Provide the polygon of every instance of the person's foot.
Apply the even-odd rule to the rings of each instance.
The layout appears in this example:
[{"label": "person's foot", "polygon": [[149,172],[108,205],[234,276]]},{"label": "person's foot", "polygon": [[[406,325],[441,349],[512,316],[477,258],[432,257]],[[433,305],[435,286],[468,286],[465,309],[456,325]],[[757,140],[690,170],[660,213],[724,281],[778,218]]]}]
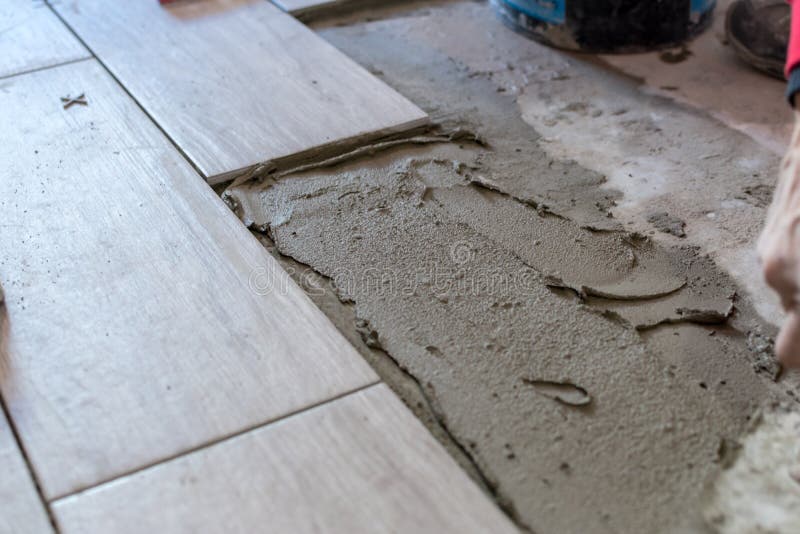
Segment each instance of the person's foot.
[{"label": "person's foot", "polygon": [[729,42],[740,58],[750,65],[770,75],[783,79],[790,28],[791,8],[785,0],[736,0],[729,7],[726,18],[726,34]]}]

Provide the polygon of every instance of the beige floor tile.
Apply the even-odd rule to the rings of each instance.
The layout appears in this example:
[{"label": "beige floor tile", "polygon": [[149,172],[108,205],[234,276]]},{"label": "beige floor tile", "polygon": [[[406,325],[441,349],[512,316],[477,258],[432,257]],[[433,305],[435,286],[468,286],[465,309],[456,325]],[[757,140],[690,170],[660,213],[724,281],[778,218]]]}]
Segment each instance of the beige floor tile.
[{"label": "beige floor tile", "polygon": [[[65,495],[372,383],[377,377],[354,350],[107,73],[94,61],[85,61],[6,79],[0,98],[0,214],[0,281],[6,293],[9,338],[0,350],[0,388],[48,499]],[[62,108],[61,96],[84,94],[87,104]]]},{"label": "beige floor tile", "polygon": [[4,414],[0,410],[0,469],[2,473],[0,477],[0,532],[12,534],[29,534],[52,533],[53,531],[43,505],[37,493],[32,479]]},{"label": "beige floor tile", "polygon": [[64,534],[121,533],[241,533],[260,532],[296,534],[309,533],[481,533],[502,534],[516,531],[505,516],[489,501],[385,385],[378,385],[290,418],[133,475],[109,485],[56,502],[54,509]]},{"label": "beige floor tile", "polygon": [[155,1],[120,2],[110,6],[106,0],[85,0],[60,4],[56,9],[211,183],[222,181],[265,161],[299,160],[316,151],[419,126],[428,120],[425,113],[290,16],[265,0],[202,0],[163,7]]},{"label": "beige floor tile", "polygon": [[0,77],[4,77],[83,58],[91,57],[89,53],[43,2],[42,0],[1,0],[0,5]]}]

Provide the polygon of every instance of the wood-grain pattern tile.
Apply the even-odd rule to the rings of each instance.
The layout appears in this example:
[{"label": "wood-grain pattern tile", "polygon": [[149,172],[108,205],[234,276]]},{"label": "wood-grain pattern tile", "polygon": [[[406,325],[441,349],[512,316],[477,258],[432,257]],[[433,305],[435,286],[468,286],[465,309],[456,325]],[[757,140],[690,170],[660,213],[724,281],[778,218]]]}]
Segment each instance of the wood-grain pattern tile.
[{"label": "wood-grain pattern tile", "polygon": [[295,16],[304,14],[310,11],[328,8],[341,4],[347,4],[358,0],[271,0],[277,5],[287,12]]},{"label": "wood-grain pattern tile", "polygon": [[186,533],[268,532],[272,534],[339,533],[474,533],[501,534],[517,532],[509,521],[472,482],[427,431],[385,385],[378,385],[259,429],[92,490],[54,503],[54,511],[64,534],[145,533],[151,532]]},{"label": "wood-grain pattern tile", "polygon": [[53,532],[43,505],[36,490],[32,479],[3,412],[0,411],[0,478],[0,532],[12,534],[45,534]]},{"label": "wood-grain pattern tile", "polygon": [[425,113],[279,8],[264,0],[199,0],[162,7],[155,1],[118,2],[111,5],[105,0],[83,0],[58,5],[56,9],[212,184],[217,183],[262,162],[301,158],[320,149],[360,141],[418,126],[428,121]]},{"label": "wood-grain pattern tile", "polygon": [[401,6],[402,0],[272,0],[273,3],[299,20],[307,22],[322,17],[339,14],[343,14],[360,9],[377,8],[385,7],[390,4],[395,3]]},{"label": "wood-grain pattern tile", "polygon": [[0,78],[80,59],[90,57],[90,54],[41,0],[1,0],[0,5]]},{"label": "wood-grain pattern tile", "polygon": [[[0,282],[5,290],[8,316],[8,338],[0,350],[3,371],[2,392],[47,498],[68,494],[372,383],[377,379],[370,368],[144,114],[97,62],[89,60],[6,79],[0,98],[0,243]],[[63,109],[60,96],[84,93],[88,104]]]}]

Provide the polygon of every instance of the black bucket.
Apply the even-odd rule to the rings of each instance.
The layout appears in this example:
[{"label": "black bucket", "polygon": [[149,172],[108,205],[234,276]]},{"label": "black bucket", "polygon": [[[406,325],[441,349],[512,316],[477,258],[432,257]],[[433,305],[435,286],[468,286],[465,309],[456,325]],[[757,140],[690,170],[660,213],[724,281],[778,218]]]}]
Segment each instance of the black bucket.
[{"label": "black bucket", "polygon": [[700,32],[710,24],[716,0],[490,0],[496,11],[505,23],[538,41],[563,49],[591,52],[636,52],[677,46]]}]

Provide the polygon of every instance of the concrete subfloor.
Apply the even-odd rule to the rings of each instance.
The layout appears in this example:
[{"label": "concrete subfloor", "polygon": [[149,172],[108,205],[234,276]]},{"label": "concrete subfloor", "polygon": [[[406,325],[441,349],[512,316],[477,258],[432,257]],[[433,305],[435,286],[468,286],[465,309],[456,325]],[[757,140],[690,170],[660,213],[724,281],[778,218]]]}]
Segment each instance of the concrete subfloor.
[{"label": "concrete subfloor", "polygon": [[[752,250],[775,180],[784,114],[753,129],[718,110],[702,110],[686,96],[700,94],[687,62],[704,60],[699,52],[683,65],[657,64],[653,77],[680,89],[657,90],[608,66],[608,59],[566,54],[536,44],[502,27],[484,3],[463,1],[390,9],[317,23],[320,34],[430,113],[439,127],[424,136],[342,162],[226,189],[224,198],[309,293],[312,298],[524,532],[757,532],[758,517],[739,518],[729,495],[737,494],[737,451],[747,442],[742,462],[758,455],[760,421],[791,433],[795,426],[780,423],[798,412],[798,376],[779,372],[770,349],[780,311],[765,291]],[[784,455],[774,456],[781,478],[792,467]],[[788,485],[788,503],[800,502],[800,484]]]}]

